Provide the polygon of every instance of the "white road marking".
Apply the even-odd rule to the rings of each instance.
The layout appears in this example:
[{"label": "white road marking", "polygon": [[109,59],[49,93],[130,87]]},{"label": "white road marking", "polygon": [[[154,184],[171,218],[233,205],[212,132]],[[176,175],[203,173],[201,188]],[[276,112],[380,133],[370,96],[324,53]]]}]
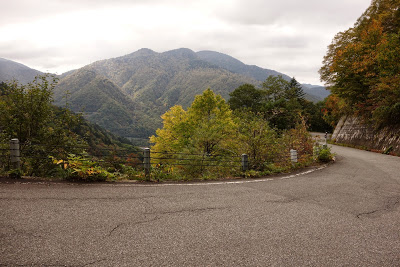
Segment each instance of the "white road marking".
[{"label": "white road marking", "polygon": [[[262,182],[266,182],[275,180],[279,180],[290,179],[309,174],[316,171],[321,170],[327,167],[328,165],[329,164],[325,164],[321,166],[310,170],[299,173],[281,177],[273,179],[274,178],[265,178],[250,180],[230,181],[212,182],[208,182],[186,183],[174,183],[152,184],[136,184],[138,183],[130,184],[113,184],[110,186],[126,186],[149,187],[154,187],[177,186],[204,186],[215,185],[236,184],[257,183]],[[108,186],[110,185],[105,185]]]}]

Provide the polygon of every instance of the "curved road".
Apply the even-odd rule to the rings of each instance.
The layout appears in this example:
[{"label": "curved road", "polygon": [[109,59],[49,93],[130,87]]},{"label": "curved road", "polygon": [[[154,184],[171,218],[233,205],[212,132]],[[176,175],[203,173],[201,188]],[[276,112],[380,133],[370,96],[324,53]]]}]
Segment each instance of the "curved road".
[{"label": "curved road", "polygon": [[333,150],[338,153],[337,162],[323,169],[299,176],[269,179],[250,183],[178,185],[157,186],[123,185],[29,184],[0,184],[0,266],[194,266],[310,266],[400,266],[400,158],[352,149],[333,146]]}]

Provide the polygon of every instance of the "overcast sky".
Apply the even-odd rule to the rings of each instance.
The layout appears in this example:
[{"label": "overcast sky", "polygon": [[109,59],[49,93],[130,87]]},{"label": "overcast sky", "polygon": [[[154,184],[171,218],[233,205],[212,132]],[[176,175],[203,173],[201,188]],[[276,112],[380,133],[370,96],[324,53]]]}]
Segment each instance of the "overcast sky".
[{"label": "overcast sky", "polygon": [[336,33],[348,29],[367,8],[370,4],[371,0],[197,0],[46,0],[0,0],[0,57],[16,61],[41,71],[61,74],[66,71],[78,68],[98,60],[121,56],[147,47],[157,52],[162,52],[183,47],[196,51],[211,50],[228,54],[247,64],[275,70],[295,77],[301,83],[320,84],[318,71],[327,48]]}]

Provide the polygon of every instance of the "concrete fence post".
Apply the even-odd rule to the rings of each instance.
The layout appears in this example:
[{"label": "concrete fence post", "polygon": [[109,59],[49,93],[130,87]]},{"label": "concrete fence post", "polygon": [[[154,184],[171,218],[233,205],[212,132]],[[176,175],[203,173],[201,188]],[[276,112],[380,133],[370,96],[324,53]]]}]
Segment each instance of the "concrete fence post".
[{"label": "concrete fence post", "polygon": [[328,146],[327,145],[328,137],[328,133],[326,130],[325,135],[325,140],[324,147]]},{"label": "concrete fence post", "polygon": [[296,163],[298,162],[297,151],[298,150],[291,149],[290,151],[291,161],[292,163]]},{"label": "concrete fence post", "polygon": [[247,154],[242,154],[241,159],[242,157],[242,171],[247,171],[249,169],[249,165],[248,156]]},{"label": "concrete fence post", "polygon": [[318,158],[320,151],[320,147],[318,143],[316,143],[313,147],[313,155],[314,159]]},{"label": "concrete fence post", "polygon": [[143,160],[144,159],[143,163],[144,165],[145,175],[148,181],[149,179],[150,181],[150,166],[151,168],[150,159],[150,148],[144,148],[144,156]]},{"label": "concrete fence post", "polygon": [[13,170],[14,169],[20,169],[20,160],[21,162],[20,155],[20,151],[19,140],[16,138],[10,140],[10,158]]}]

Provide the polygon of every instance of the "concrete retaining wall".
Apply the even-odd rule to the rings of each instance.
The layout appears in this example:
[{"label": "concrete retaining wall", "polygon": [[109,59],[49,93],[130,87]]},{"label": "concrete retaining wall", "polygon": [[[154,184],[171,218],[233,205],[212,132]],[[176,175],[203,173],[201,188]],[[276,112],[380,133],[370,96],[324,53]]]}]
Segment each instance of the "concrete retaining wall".
[{"label": "concrete retaining wall", "polygon": [[335,129],[334,133],[332,134],[332,138],[336,143],[340,143],[353,145],[381,151],[385,151],[391,147],[391,150],[396,154],[400,155],[400,127],[386,128],[379,131],[375,131],[371,126],[365,125],[361,123],[360,119],[352,116],[346,116],[341,118]]}]

